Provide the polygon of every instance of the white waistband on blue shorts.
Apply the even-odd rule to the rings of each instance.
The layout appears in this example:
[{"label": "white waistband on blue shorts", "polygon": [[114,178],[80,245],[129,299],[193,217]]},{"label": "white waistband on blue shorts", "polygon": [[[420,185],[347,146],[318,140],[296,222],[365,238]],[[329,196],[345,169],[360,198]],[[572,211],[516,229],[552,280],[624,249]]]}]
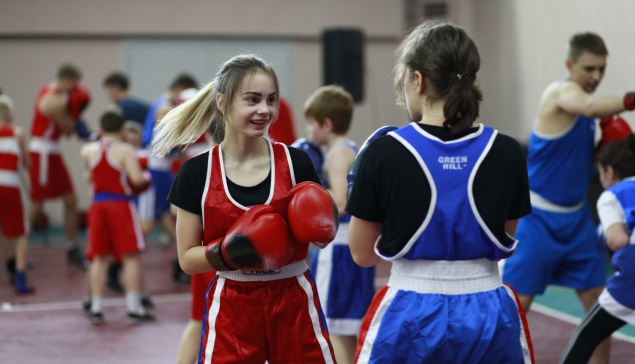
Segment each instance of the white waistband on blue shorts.
[{"label": "white waistband on blue shorts", "polygon": [[217,276],[230,280],[247,282],[252,281],[270,281],[294,277],[302,274],[309,269],[305,260],[301,260],[289,264],[281,268],[269,271],[245,271],[241,270],[217,272]]},{"label": "white waistband on blue shorts", "polygon": [[584,206],[584,202],[580,202],[576,204],[571,206],[567,206],[559,205],[547,199],[535,192],[530,190],[530,200],[532,207],[534,207],[546,211],[558,213],[572,213],[578,210]]},{"label": "white waistband on blue shorts", "polygon": [[502,281],[496,262],[484,258],[475,260],[451,261],[423,260],[413,260],[400,259],[393,262],[390,276],[387,285],[392,288],[427,294],[441,294],[454,295],[475,293],[493,290],[502,286]]}]

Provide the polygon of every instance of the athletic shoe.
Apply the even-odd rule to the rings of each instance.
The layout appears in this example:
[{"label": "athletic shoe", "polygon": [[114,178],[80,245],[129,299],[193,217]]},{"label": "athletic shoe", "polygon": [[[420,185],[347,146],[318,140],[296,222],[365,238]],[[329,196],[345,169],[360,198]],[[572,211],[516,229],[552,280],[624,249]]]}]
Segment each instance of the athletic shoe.
[{"label": "athletic shoe", "polygon": [[89,311],[88,314],[87,314],[90,321],[93,325],[99,325],[103,323],[104,322],[104,318],[102,313],[100,312],[94,313]]},{"label": "athletic shoe", "polygon": [[35,291],[34,287],[30,286],[27,282],[26,276],[26,272],[22,271],[17,271],[16,269],[15,276],[15,286],[14,286],[16,294],[27,294],[34,293]]},{"label": "athletic shoe", "polygon": [[150,322],[155,321],[155,317],[154,316],[147,313],[142,314],[130,313],[130,311],[127,315],[128,322],[132,324],[136,324]]},{"label": "athletic shoe", "polygon": [[154,309],[155,307],[150,297],[146,295],[142,295],[141,298],[141,304],[143,308],[147,310]]}]

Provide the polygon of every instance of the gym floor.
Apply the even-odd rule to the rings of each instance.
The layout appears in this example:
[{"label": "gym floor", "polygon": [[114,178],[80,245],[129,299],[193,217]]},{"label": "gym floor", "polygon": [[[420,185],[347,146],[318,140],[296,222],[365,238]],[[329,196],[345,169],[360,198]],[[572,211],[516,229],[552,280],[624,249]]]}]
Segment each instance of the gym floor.
[{"label": "gym floor", "polygon": [[[36,289],[35,295],[17,296],[8,283],[5,270],[0,268],[0,363],[25,364],[118,363],[174,363],[181,334],[189,318],[190,302],[189,285],[172,281],[172,261],[176,254],[174,245],[166,247],[158,242],[157,234],[151,235],[148,250],[142,258],[146,276],[146,287],[155,304],[156,322],[137,325],[126,324],[124,295],[107,291],[104,306],[105,324],[93,327],[81,311],[81,300],[85,292],[84,272],[78,266],[66,263],[64,244],[59,243],[62,233],[53,231],[47,237],[50,242],[46,243],[41,234],[34,234],[30,248],[28,279]],[[559,287],[551,287],[546,294],[538,299],[527,316],[535,351],[536,363],[556,363],[580,319],[582,311],[573,292]],[[635,328],[628,326],[612,337],[611,363],[635,363]],[[382,262],[378,267],[376,283],[379,286],[386,282],[390,266]]]}]

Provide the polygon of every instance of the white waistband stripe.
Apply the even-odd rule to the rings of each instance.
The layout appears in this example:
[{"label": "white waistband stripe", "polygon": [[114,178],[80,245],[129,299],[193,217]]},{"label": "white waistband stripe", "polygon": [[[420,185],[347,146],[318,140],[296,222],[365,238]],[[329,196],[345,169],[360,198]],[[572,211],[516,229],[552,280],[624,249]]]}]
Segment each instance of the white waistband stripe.
[{"label": "white waistband stripe", "polygon": [[530,190],[530,199],[532,207],[551,212],[562,213],[571,213],[576,211],[583,207],[584,202],[579,202],[578,204],[571,206],[564,206],[556,204],[535,192]]},{"label": "white waistband stripe", "polygon": [[496,262],[484,259],[461,261],[442,261],[420,260],[411,261],[403,259],[393,262],[390,278],[387,285],[392,288],[412,291],[425,294],[446,294],[450,295],[467,294],[492,290],[502,286],[502,280]]},{"label": "white waistband stripe", "polygon": [[279,269],[267,272],[259,271],[243,271],[241,270],[233,271],[217,272],[218,276],[229,280],[246,282],[251,281],[270,281],[295,277],[304,273],[309,268],[305,260],[300,260],[287,265]]}]

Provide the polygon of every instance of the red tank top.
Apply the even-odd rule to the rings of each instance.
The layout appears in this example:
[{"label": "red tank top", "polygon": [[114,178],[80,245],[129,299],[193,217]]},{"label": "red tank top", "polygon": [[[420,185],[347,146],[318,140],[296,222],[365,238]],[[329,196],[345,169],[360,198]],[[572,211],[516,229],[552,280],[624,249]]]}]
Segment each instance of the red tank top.
[{"label": "red tank top", "polygon": [[93,193],[97,194],[101,192],[120,195],[131,195],[131,189],[127,181],[127,174],[122,166],[111,160],[110,154],[111,148],[122,142],[112,140],[108,141],[101,140],[97,142],[100,150],[99,157],[90,165]]},{"label": "red tank top", "polygon": [[0,127],[0,170],[6,171],[17,172],[19,169],[19,165],[22,157],[20,148],[18,142],[15,137],[14,125],[6,125]]},{"label": "red tank top", "polygon": [[[206,184],[203,194],[202,208],[203,214],[203,243],[207,243],[216,238],[222,237],[232,225],[249,207],[243,206],[234,200],[229,194],[225,180],[225,176],[220,147],[216,145],[209,153]],[[285,145],[275,142],[270,142],[270,152],[272,156],[271,187],[269,196],[266,204],[272,205],[278,212],[286,218],[287,197],[290,190],[296,183],[291,160]],[[307,258],[308,244],[297,243],[294,253],[289,263]]]},{"label": "red tank top", "polygon": [[59,139],[61,132],[54,120],[51,118],[42,114],[38,107],[41,100],[46,94],[51,93],[58,95],[63,96],[59,91],[45,84],[40,90],[35,102],[35,108],[31,131],[31,136],[34,137],[43,138],[55,141]]}]

